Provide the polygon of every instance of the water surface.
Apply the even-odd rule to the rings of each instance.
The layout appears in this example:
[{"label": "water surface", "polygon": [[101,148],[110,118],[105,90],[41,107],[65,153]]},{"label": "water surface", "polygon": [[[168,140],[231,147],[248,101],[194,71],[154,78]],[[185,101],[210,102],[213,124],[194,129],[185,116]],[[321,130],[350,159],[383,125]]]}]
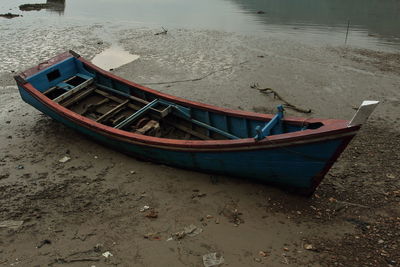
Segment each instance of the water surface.
[{"label": "water surface", "polygon": [[[218,30],[248,34],[269,35],[285,38],[290,38],[302,42],[326,45],[344,45],[348,21],[350,24],[347,45],[376,49],[391,50],[400,50],[400,0],[278,0],[130,0],[47,0],[47,2],[56,3],[55,7],[38,11],[20,12],[18,6],[23,3],[44,3],[46,0],[2,0],[0,4],[0,13],[12,12],[25,15],[24,17],[13,19],[13,24],[30,24],[40,17],[42,25],[67,24],[74,24],[82,25],[100,23],[112,26],[118,25],[128,27],[158,27]],[[3,18],[2,23],[6,23]]]}]

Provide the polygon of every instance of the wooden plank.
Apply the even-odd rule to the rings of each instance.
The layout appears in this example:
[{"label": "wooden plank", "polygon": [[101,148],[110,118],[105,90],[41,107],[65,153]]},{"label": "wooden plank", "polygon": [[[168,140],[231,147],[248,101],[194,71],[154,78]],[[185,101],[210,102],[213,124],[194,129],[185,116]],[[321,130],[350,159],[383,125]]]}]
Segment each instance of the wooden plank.
[{"label": "wooden plank", "polygon": [[97,117],[96,122],[100,122],[104,120],[108,117],[115,113],[119,112],[123,107],[129,103],[129,100],[127,100],[113,108],[98,118]]},{"label": "wooden plank", "polygon": [[82,92],[81,92],[74,97],[62,103],[60,102],[61,105],[65,107],[68,107],[80,100],[91,94],[95,89],[95,87],[86,88],[88,89]]},{"label": "wooden plank", "polygon": [[93,82],[93,79],[92,79],[84,82],[70,90],[54,99],[52,100],[57,103],[76,93],[89,85]]},{"label": "wooden plank", "polygon": [[52,86],[54,87],[51,87],[44,92],[42,93],[45,95],[46,95],[59,87],[55,86]]},{"label": "wooden plank", "polygon": [[[117,90],[110,87],[98,84],[96,84],[97,87],[104,90],[123,96],[124,98],[128,98],[132,100],[140,103],[146,105],[150,102],[147,101],[142,99],[128,94]],[[161,111],[155,108],[151,108],[150,110],[151,110],[158,113],[161,117],[165,117],[166,116],[171,112],[172,112],[172,107],[167,104],[164,105],[168,106],[163,110],[161,110]],[[162,100],[160,100],[160,104],[163,104]]]},{"label": "wooden plank", "polygon": [[110,87],[104,86],[105,85],[96,84],[96,85],[98,88],[106,90],[112,92],[122,95],[122,93],[124,97],[126,97],[130,98],[130,99],[146,105],[149,103],[149,102],[143,99],[130,95],[129,95],[126,93],[124,93]]},{"label": "wooden plank", "polygon": [[[98,89],[95,89],[94,92],[99,94],[110,99],[111,100],[115,102],[120,103],[124,102],[124,100],[120,98],[116,97]],[[128,106],[129,107],[135,110],[137,110],[141,108],[142,107],[131,103],[129,103]]]}]

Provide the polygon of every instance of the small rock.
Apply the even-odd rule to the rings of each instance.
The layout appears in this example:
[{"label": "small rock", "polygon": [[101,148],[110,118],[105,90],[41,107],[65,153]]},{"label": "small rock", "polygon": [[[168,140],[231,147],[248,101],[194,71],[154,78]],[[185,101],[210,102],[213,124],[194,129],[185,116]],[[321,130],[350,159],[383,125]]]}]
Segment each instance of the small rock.
[{"label": "small rock", "polygon": [[20,169],[24,169],[24,166],[23,165],[19,165],[15,168]]},{"label": "small rock", "polygon": [[67,156],[65,156],[59,160],[60,163],[64,163],[70,160],[71,158]]},{"label": "small rock", "polygon": [[317,249],[311,244],[305,244],[304,247],[304,249],[314,251]]},{"label": "small rock", "polygon": [[261,259],[259,258],[254,258],[254,262],[255,261],[260,263],[261,261]]},{"label": "small rock", "polygon": [[384,240],[380,239],[379,241],[378,239],[378,244],[383,244],[384,242]]},{"label": "small rock", "polygon": [[269,255],[264,251],[259,251],[259,255],[262,257],[265,257]]},{"label": "small rock", "polygon": [[113,255],[111,252],[107,251],[103,253],[102,252],[102,256],[104,256],[106,258],[112,257]]},{"label": "small rock", "polygon": [[143,206],[140,210],[140,212],[143,212],[150,209],[150,206],[147,205]]},{"label": "small rock", "polygon": [[132,170],[131,169],[130,174],[135,174],[137,172]]}]

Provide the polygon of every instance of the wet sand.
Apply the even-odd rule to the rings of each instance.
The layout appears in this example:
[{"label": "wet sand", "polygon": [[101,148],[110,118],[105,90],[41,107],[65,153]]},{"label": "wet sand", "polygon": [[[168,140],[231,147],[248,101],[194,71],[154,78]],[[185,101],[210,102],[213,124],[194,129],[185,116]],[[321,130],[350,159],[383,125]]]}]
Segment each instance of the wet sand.
[{"label": "wet sand", "polygon": [[[51,32],[26,29],[25,37],[32,41],[15,45],[20,37],[3,41],[8,51],[0,53],[0,139],[0,222],[7,220],[24,221],[18,229],[0,227],[0,265],[12,266],[203,266],[202,255],[218,251],[223,257],[227,266],[396,266],[400,261],[399,250],[400,216],[400,172],[398,166],[400,158],[399,106],[400,63],[397,55],[340,47],[314,47],[290,41],[210,31],[169,30],[167,35],[153,35],[159,30],[143,29],[115,32],[119,45],[141,58],[112,71],[118,75],[161,91],[189,99],[237,109],[271,112],[280,101],[250,88],[254,83],[275,89],[290,102],[298,106],[312,109],[310,116],[287,109],[287,115],[350,119],[356,107],[365,99],[382,100],[381,104],[327,176],[312,198],[297,196],[269,186],[242,180],[193,172],[137,160],[102,146],[45,116],[21,100],[12,79],[13,71],[19,71],[64,50],[72,49],[91,59],[111,44],[95,35],[92,28],[82,27],[70,34],[70,29],[57,29]],[[203,231],[193,236],[177,234],[192,224]],[[36,39],[42,34],[52,35],[49,44]],[[191,82],[177,82],[201,77],[205,78]],[[71,159],[64,163],[58,161],[66,155]],[[62,38],[67,31],[71,38]],[[8,37],[12,37],[12,31],[6,31]],[[109,251],[113,256],[102,256]]]}]

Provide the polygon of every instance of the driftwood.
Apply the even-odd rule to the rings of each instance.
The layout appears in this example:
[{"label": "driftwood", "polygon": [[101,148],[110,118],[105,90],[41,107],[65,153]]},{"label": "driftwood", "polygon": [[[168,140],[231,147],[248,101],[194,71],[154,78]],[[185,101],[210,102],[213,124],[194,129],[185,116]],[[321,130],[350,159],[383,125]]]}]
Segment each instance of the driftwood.
[{"label": "driftwood", "polygon": [[290,103],[286,100],[275,90],[271,88],[259,88],[259,85],[255,83],[252,85],[250,85],[251,88],[256,89],[262,93],[269,95],[269,94],[273,94],[274,98],[279,100],[283,102],[285,107],[296,111],[302,113],[310,113],[313,111],[310,109],[306,109],[298,107],[293,104]]}]

